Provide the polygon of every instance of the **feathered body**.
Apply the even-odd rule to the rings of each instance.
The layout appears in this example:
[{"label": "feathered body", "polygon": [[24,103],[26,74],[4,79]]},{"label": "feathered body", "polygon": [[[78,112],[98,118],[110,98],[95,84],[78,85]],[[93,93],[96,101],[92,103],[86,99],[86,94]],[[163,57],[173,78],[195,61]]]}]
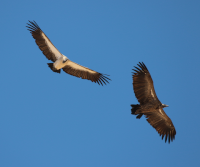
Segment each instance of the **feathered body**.
[{"label": "feathered body", "polygon": [[132,105],[131,113],[138,116],[136,118],[140,119],[144,114],[146,116],[147,120],[157,131],[162,137],[162,140],[165,136],[165,142],[168,140],[169,143],[175,139],[176,131],[174,126],[171,120],[166,114],[163,109],[163,108],[168,106],[169,105],[162,104],[159,99],[158,99],[154,89],[153,81],[149,72],[147,68],[144,63],[139,62],[138,67],[135,67],[133,74],[133,87],[135,95],[138,100],[140,104]]},{"label": "feathered body", "polygon": [[86,79],[91,80],[91,81],[102,85],[110,82],[107,81],[110,80],[110,79],[103,74],[97,72],[73,62],[67,58],[67,57],[60,53],[57,49],[51,42],[49,39],[40,28],[37,24],[37,23],[33,21],[34,22],[29,21],[28,26],[27,26],[40,50],[41,50],[46,57],[46,58],[50,60],[55,63],[48,63],[48,65],[51,69],[51,70],[55,72],[60,73],[61,69],[67,73],[74,76],[84,79]]}]

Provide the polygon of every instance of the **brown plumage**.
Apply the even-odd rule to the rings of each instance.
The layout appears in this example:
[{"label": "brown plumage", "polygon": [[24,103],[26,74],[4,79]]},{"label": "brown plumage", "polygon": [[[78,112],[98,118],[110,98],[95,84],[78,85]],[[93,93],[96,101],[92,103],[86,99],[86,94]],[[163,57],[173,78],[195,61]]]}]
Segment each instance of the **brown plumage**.
[{"label": "brown plumage", "polygon": [[67,58],[67,57],[60,53],[57,49],[51,42],[49,39],[40,28],[35,21],[32,22],[30,21],[29,20],[30,24],[28,23],[28,29],[32,35],[35,40],[36,43],[40,49],[46,57],[48,59],[54,62],[55,63],[48,63],[49,68],[50,67],[52,71],[59,73],[60,73],[61,68],[62,70],[69,74],[80,78],[85,79],[91,80],[91,81],[102,85],[110,82],[107,81],[110,80],[107,76],[106,78],[106,74],[102,74],[73,62]]},{"label": "brown plumage", "polygon": [[176,131],[174,126],[171,120],[166,114],[163,109],[163,108],[168,106],[166,105],[161,103],[157,97],[157,96],[154,89],[153,81],[149,72],[147,68],[143,62],[141,64],[139,61],[138,67],[135,67],[133,74],[133,87],[135,95],[138,100],[140,104],[135,105],[131,105],[132,107],[131,111],[133,115],[137,115],[136,119],[137,118],[141,118],[143,114],[146,116],[147,120],[156,130],[162,137],[162,140],[165,136],[165,142],[168,140],[169,143],[175,139]]}]

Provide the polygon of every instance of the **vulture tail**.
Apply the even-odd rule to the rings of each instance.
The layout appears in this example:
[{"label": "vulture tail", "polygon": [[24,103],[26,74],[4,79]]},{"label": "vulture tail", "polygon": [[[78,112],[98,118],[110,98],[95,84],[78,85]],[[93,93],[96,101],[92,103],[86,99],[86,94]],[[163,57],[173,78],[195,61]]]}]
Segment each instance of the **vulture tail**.
[{"label": "vulture tail", "polygon": [[143,114],[142,113],[138,113],[140,112],[136,110],[140,109],[140,105],[136,104],[138,105],[131,105],[132,109],[131,110],[131,114],[136,115],[138,116],[135,118],[140,119],[141,118]]},{"label": "vulture tail", "polygon": [[47,63],[51,70],[54,72],[60,73],[61,70],[59,69],[60,70],[55,69],[55,68],[53,64],[54,63]]}]

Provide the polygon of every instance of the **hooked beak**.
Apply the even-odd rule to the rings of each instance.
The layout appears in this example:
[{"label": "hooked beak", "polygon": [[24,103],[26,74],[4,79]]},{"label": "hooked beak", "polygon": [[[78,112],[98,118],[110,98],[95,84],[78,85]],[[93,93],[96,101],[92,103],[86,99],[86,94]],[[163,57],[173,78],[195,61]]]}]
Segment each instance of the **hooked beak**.
[{"label": "hooked beak", "polygon": [[163,109],[164,107],[168,107],[170,105],[162,104]]}]

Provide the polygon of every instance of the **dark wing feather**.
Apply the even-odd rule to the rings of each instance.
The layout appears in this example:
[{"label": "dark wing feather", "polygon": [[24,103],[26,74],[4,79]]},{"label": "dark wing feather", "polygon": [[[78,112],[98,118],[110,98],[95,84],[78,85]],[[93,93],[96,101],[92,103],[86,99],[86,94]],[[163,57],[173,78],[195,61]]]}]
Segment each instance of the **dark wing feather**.
[{"label": "dark wing feather", "polygon": [[35,21],[32,22],[30,21],[29,20],[30,24],[28,23],[27,22],[28,26],[26,26],[31,33],[33,37],[34,38],[36,43],[40,49],[47,58],[48,59],[54,62],[56,61],[58,57],[60,57],[62,55],[51,42],[49,39],[40,28]]},{"label": "dark wing feather", "polygon": [[153,111],[154,112],[144,113],[146,116],[147,120],[156,130],[160,135],[161,137],[162,135],[162,140],[165,136],[165,143],[168,140],[169,143],[175,139],[176,131],[174,126],[171,120],[166,114],[162,108],[158,109]]},{"label": "dark wing feather", "polygon": [[66,65],[67,66],[63,67],[63,71],[64,71],[69,74],[80,78],[85,79],[91,80],[91,81],[96,83],[96,82],[100,85],[101,83],[101,85],[105,84],[106,86],[106,83],[110,83],[107,81],[110,80],[109,78],[102,74],[92,70],[86,67],[80,65],[69,60],[66,61]]},{"label": "dark wing feather", "polygon": [[139,61],[138,67],[135,67],[135,69],[132,69],[136,72],[133,72],[133,84],[134,92],[136,97],[140,103],[140,104],[144,104],[149,102],[153,100],[157,100],[159,101],[155,92],[153,84],[153,81],[149,72],[147,68],[143,62],[141,64]]}]

